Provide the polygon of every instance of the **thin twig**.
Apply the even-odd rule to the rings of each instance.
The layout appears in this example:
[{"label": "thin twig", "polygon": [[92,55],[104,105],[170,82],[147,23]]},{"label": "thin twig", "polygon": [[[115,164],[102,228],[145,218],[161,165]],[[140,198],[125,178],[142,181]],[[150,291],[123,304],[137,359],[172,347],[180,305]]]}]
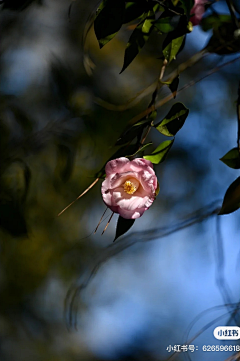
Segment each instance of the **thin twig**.
[{"label": "thin twig", "polygon": [[[136,96],[128,101],[127,103],[119,105],[115,105],[107,102],[100,98],[95,98],[94,101],[97,104],[105,108],[106,109],[114,111],[122,111],[127,110],[131,108],[137,104],[142,98],[152,93],[153,89],[154,89],[156,80],[155,79],[154,83],[145,88],[136,94]],[[177,76],[182,72],[188,68],[194,65],[205,56],[209,55],[205,49],[204,49],[195,54],[189,59],[183,63],[179,65],[179,67],[171,73],[168,77],[165,82],[170,82]],[[161,81],[159,85],[159,77],[157,80],[157,84],[159,88],[158,90],[159,92],[160,88],[164,85]]]},{"label": "thin twig", "polygon": [[105,214],[108,209],[108,208],[107,206],[101,218],[100,219],[100,220],[94,232],[94,235],[96,233],[99,226],[100,225],[103,218]]},{"label": "thin twig", "polygon": [[182,16],[182,14],[177,12],[174,10],[170,8],[161,1],[157,0],[156,1],[157,3],[168,10],[169,11],[177,15]]},{"label": "thin twig", "polygon": [[112,213],[108,221],[108,222],[105,227],[101,235],[103,235],[106,230],[107,229],[114,214],[114,212],[112,212]]},{"label": "thin twig", "polygon": [[[208,72],[207,74],[200,78],[196,80],[192,81],[184,86],[180,89],[179,88],[178,93],[201,81],[202,80],[218,71],[222,68],[226,66],[231,64],[240,59],[240,56],[238,56],[238,57],[219,66]],[[154,110],[154,107],[152,106],[149,108],[148,108],[130,120],[129,124],[133,124],[138,121],[145,116],[150,113]],[[158,108],[165,104],[169,101],[174,98],[173,94],[170,94],[164,98],[160,100],[156,103],[155,108]]]},{"label": "thin twig", "polygon": [[[160,72],[156,88],[154,91],[152,95],[152,99],[148,107],[153,107],[153,110],[155,110],[155,104],[159,89],[160,89],[162,83],[162,79],[164,75],[166,68],[168,62],[167,59],[164,59]],[[139,145],[139,149],[142,147],[153,125],[153,122],[150,123],[152,124],[149,124],[145,133]],[[147,114],[146,118],[150,115],[148,114]]]},{"label": "thin twig", "polygon": [[[160,89],[162,83],[162,79],[164,75],[166,68],[168,62],[167,59],[164,59],[160,72],[160,73],[156,88],[153,93],[151,101],[148,107],[153,107],[154,111],[155,109],[155,104],[159,89]],[[153,122],[150,123],[152,124],[149,124],[145,133],[141,141],[140,140],[139,148],[139,150],[144,143],[153,125]],[[145,117],[148,117],[149,113],[148,115]]]},{"label": "thin twig", "polygon": [[82,193],[72,202],[59,213],[58,216],[59,216],[64,212],[79,199],[84,195],[98,182],[100,178],[97,178],[86,190]]}]

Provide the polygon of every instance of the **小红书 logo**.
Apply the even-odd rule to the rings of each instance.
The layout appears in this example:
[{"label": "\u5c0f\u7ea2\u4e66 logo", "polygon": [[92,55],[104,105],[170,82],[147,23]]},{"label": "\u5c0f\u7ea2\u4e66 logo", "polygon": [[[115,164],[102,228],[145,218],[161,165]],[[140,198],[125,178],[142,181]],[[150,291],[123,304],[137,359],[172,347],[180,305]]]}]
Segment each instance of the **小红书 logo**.
[{"label": "\u5c0f\u7ea2\u4e66 logo", "polygon": [[214,337],[219,340],[236,340],[240,339],[240,327],[234,326],[219,326],[215,328],[213,332]]}]

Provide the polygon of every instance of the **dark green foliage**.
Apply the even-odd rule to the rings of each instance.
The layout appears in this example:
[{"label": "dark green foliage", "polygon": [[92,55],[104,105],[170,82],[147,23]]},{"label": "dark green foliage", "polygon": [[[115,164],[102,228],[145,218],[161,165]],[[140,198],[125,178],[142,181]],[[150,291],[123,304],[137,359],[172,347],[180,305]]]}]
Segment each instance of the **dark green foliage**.
[{"label": "dark green foliage", "polygon": [[172,107],[171,109],[164,119],[159,123],[155,125],[155,128],[161,133],[167,136],[175,136],[177,132],[181,129],[189,113],[189,109],[184,106],[184,104],[180,103],[175,103]]},{"label": "dark green foliage", "polygon": [[172,31],[177,27],[179,23],[180,17],[179,15],[175,15],[170,11],[164,11],[161,15],[158,20],[154,22],[154,25],[160,33],[168,33]]},{"label": "dark green foliage", "polygon": [[231,168],[236,169],[240,169],[240,156],[238,148],[233,148],[228,152],[221,158],[220,159],[221,161]]},{"label": "dark green foliage", "polygon": [[240,177],[238,177],[229,187],[226,192],[224,198],[223,202],[219,215],[228,214],[233,212],[240,208]]},{"label": "dark green foliage", "polygon": [[124,131],[120,136],[115,145],[122,145],[132,141],[133,140],[137,137],[138,138],[140,137],[145,127],[149,126],[155,119],[157,115],[157,111],[153,111],[147,116],[149,117],[144,117],[143,119],[136,123],[127,127]]},{"label": "dark green foliage", "polygon": [[148,146],[152,145],[152,142],[145,144],[138,149],[134,154],[130,155],[126,155],[127,158],[131,158],[136,156],[138,154],[143,153],[143,152]]},{"label": "dark green foliage", "polygon": [[188,23],[186,15],[182,15],[180,18],[178,25],[173,31],[169,32],[163,43],[162,47],[164,56],[167,61],[170,62],[175,59],[177,54],[183,49],[185,42],[185,36],[189,31],[188,27]]},{"label": "dark green foliage", "polygon": [[215,53],[221,55],[225,55],[235,53],[240,51],[240,37],[236,35],[235,31],[236,31],[235,25],[230,22],[225,22],[220,24],[217,28],[213,28],[213,34],[209,41],[207,45],[207,48],[210,53]]},{"label": "dark green foliage", "polygon": [[154,164],[158,164],[164,161],[167,155],[173,144],[174,140],[166,141],[163,142],[149,155],[142,157],[150,161]]},{"label": "dark green foliage", "polygon": [[134,125],[133,125],[123,132],[115,144],[116,145],[122,145],[132,141],[137,137],[141,136],[142,133],[145,127],[150,121],[148,120],[144,120]]},{"label": "dark green foliage", "polygon": [[119,216],[117,224],[116,233],[115,237],[113,241],[114,242],[118,238],[127,232],[133,225],[135,221],[135,219],[126,219],[120,216]]},{"label": "dark green foliage", "polygon": [[148,4],[145,0],[141,0],[137,1],[127,1],[125,5],[125,8],[124,19],[123,23],[128,23],[139,18],[141,16],[146,12]]},{"label": "dark green foliage", "polygon": [[231,23],[231,17],[230,15],[214,13],[204,18],[203,18],[201,22],[201,27],[203,31],[207,31],[211,29],[216,29],[223,23]]},{"label": "dark green foliage", "polygon": [[176,59],[176,56],[180,50],[182,46],[184,39],[185,36],[184,35],[177,38],[173,38],[164,48],[163,50],[163,54],[166,60],[169,62]]},{"label": "dark green foliage", "polygon": [[104,0],[101,4],[99,9],[94,23],[94,27],[95,33],[99,43],[100,48],[107,44],[117,33],[120,29],[124,21],[125,5],[125,0]]},{"label": "dark green foliage", "polygon": [[153,23],[154,19],[152,19],[151,12],[149,12],[149,16],[140,23],[133,32],[130,38],[125,51],[123,68],[122,69],[120,73],[121,74],[130,64],[138,54],[139,52],[143,47],[148,39],[153,28]]},{"label": "dark green foliage", "polygon": [[174,97],[175,98],[176,98],[178,86],[179,84],[179,74],[169,85],[169,89],[170,89]]},{"label": "dark green foliage", "polygon": [[[97,16],[94,23],[95,34],[99,42],[100,48],[109,42],[117,33],[120,29],[123,23],[127,23],[137,19],[141,19],[140,23],[135,28],[130,37],[125,51],[124,62],[121,73],[127,68],[138,54],[148,40],[153,29],[161,34],[168,34],[163,43],[163,56],[170,62],[175,59],[177,54],[183,49],[185,41],[185,35],[191,31],[189,24],[190,12],[193,5],[193,0],[170,1],[166,1],[163,8],[161,2],[142,0],[137,1],[109,0],[103,0],[97,12]],[[159,18],[155,20],[156,13],[163,10]]]},{"label": "dark green foliage", "polygon": [[187,17],[189,21],[189,17],[191,21],[190,15],[190,12],[192,8],[194,5],[194,0],[180,0],[179,5],[180,6],[184,9],[184,13]]}]

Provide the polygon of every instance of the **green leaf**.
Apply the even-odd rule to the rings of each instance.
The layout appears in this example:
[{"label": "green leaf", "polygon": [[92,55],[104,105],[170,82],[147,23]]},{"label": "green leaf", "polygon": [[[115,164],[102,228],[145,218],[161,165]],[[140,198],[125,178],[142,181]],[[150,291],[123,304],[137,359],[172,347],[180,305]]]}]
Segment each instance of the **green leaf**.
[{"label": "green leaf", "polygon": [[124,19],[123,23],[128,23],[140,17],[145,13],[146,9],[146,2],[143,0],[141,0],[137,2],[126,2],[125,6],[125,10]]},{"label": "green leaf", "polygon": [[107,44],[117,33],[120,29],[122,25],[124,20],[125,6],[125,0],[104,0],[101,4],[98,10],[96,18],[94,22],[94,27],[95,33],[99,43],[100,48]]},{"label": "green leaf", "polygon": [[240,208],[240,177],[238,177],[229,187],[226,192],[221,209],[219,213],[219,215],[228,214],[233,212]]},{"label": "green leaf", "polygon": [[154,151],[152,154],[145,156],[142,157],[152,162],[154,164],[158,164],[164,161],[174,141],[174,138],[173,140],[167,141],[162,142]]},{"label": "green leaf", "polygon": [[185,36],[189,31],[187,16],[186,15],[182,15],[179,20],[179,22],[177,26],[173,31],[169,32],[164,40],[162,45],[163,53],[164,57],[170,62],[174,59],[175,59],[177,54],[183,49],[185,42]]},{"label": "green leaf", "polygon": [[180,3],[181,1],[181,6],[184,10],[184,12],[187,16],[189,19],[190,15],[190,12],[192,8],[194,5],[194,0],[181,0]]},{"label": "green leaf", "polygon": [[221,158],[220,159],[221,161],[231,168],[236,169],[240,169],[240,156],[238,148],[233,148]]},{"label": "green leaf", "polygon": [[236,34],[236,30],[235,26],[231,21],[230,23],[226,22],[225,23],[221,23],[218,28],[213,28],[213,34],[208,43],[206,47],[209,53],[215,53],[220,55],[231,54],[236,53],[240,51],[240,38],[235,36]]},{"label": "green leaf", "polygon": [[168,33],[174,30],[178,25],[180,18],[180,16],[178,15],[173,15],[170,11],[167,11],[163,12],[158,20],[154,22],[154,26],[162,33]]},{"label": "green leaf", "polygon": [[139,153],[144,151],[148,146],[152,145],[152,142],[148,143],[144,145],[133,154],[131,155],[127,155],[124,157],[128,158],[133,157]]},{"label": "green leaf", "polygon": [[119,216],[116,230],[116,234],[114,239],[113,242],[118,238],[127,232],[133,225],[135,221],[135,219],[126,219],[120,216]]},{"label": "green leaf", "polygon": [[215,13],[203,18],[200,25],[203,31],[207,31],[214,28],[216,29],[217,28],[223,23],[227,22],[231,23],[231,16],[229,15],[223,14],[219,14]]},{"label": "green leaf", "polygon": [[155,125],[155,127],[158,131],[164,135],[169,136],[175,136],[177,132],[181,129],[189,113],[189,109],[184,106],[184,104],[178,102],[174,104],[169,112],[163,120],[159,123]]},{"label": "green leaf", "polygon": [[145,127],[149,122],[150,121],[141,121],[143,122],[139,122],[139,124],[133,125],[122,133],[115,144],[116,145],[122,145],[132,141],[137,137],[139,137],[142,133]]},{"label": "green leaf", "polygon": [[138,24],[138,25],[133,32],[130,37],[125,51],[123,68],[122,69],[120,73],[121,74],[131,63],[138,54],[139,52],[143,47],[148,39],[153,28],[153,25],[154,19],[147,17],[147,18]]},{"label": "green leaf", "polygon": [[176,59],[176,56],[180,49],[183,43],[185,36],[186,35],[183,35],[179,37],[172,40],[163,50],[163,54],[165,58],[168,62],[169,64],[172,60]]},{"label": "green leaf", "polygon": [[169,85],[169,89],[170,89],[173,95],[174,99],[176,98],[178,86],[179,84],[179,74]]}]

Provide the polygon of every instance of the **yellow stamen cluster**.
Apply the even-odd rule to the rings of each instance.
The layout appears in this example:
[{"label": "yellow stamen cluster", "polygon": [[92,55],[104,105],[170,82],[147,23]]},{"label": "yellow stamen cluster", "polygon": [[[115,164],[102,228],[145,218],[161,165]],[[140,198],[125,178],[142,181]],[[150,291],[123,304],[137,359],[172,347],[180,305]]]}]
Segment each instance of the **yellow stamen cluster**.
[{"label": "yellow stamen cluster", "polygon": [[133,179],[125,181],[124,186],[124,191],[129,194],[134,194],[138,188],[139,186],[139,182],[136,180],[131,180]]}]

